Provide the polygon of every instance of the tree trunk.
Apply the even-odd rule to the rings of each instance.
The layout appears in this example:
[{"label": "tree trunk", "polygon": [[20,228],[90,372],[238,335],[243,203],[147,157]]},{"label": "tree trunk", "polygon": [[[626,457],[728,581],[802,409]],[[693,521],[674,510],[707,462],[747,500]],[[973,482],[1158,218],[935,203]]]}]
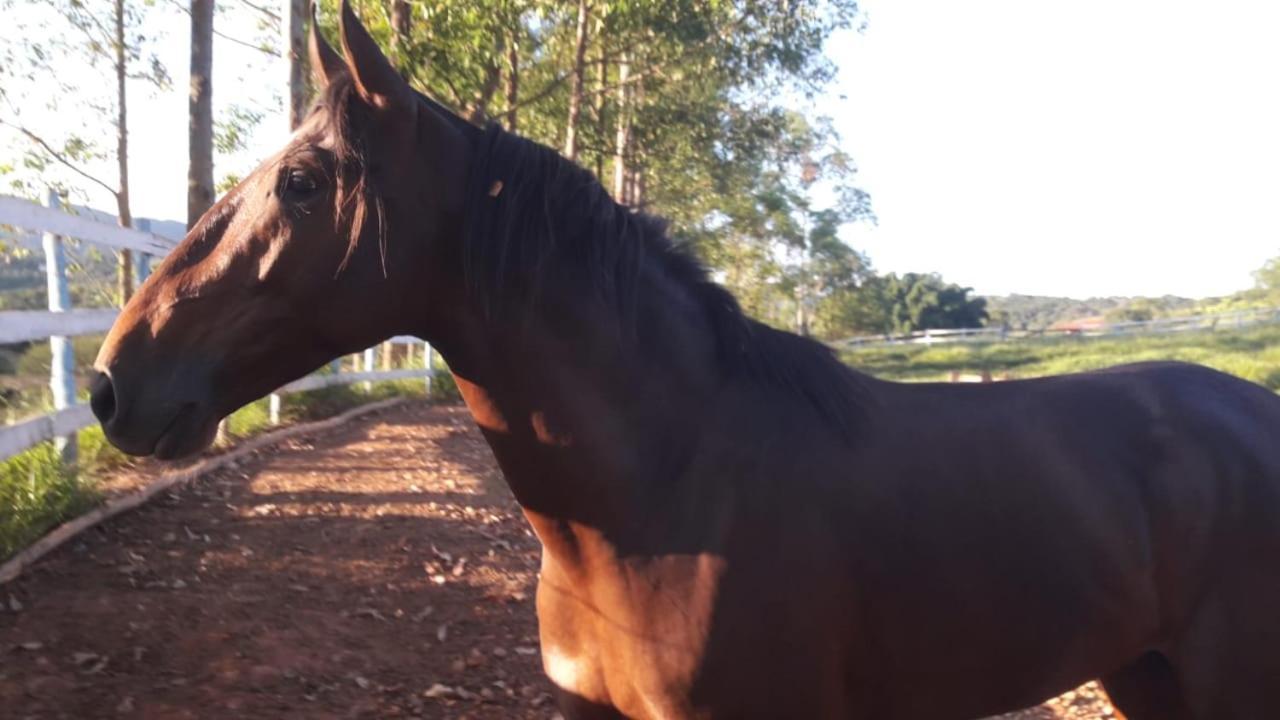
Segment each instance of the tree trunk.
[{"label": "tree trunk", "polygon": [[578,153],[578,127],[584,90],[586,67],[586,52],[589,40],[588,28],[589,16],[589,7],[588,0],[579,0],[578,5],[573,73],[566,126],[564,156],[572,161],[576,161]]},{"label": "tree trunk", "polygon": [[[597,77],[598,85],[593,102],[597,136],[602,142],[606,135],[605,100],[608,77],[608,66],[604,40],[604,17],[598,17],[596,24],[596,44],[599,50],[599,56],[597,62]],[[601,147],[596,154],[595,172],[597,179],[603,182],[604,176],[604,166],[606,151]],[[607,6],[602,9],[602,13],[607,13]]]},{"label": "tree trunk", "polygon": [[307,112],[308,90],[307,80],[308,76],[307,55],[304,28],[304,21],[307,11],[307,0],[284,0],[287,17],[282,20],[282,28],[285,38],[289,88],[287,111],[287,117],[290,131],[296,129],[305,118]]},{"label": "tree trunk", "polygon": [[507,109],[506,118],[507,129],[511,132],[518,132],[518,109],[520,74],[518,35],[513,31],[507,50],[507,72],[505,94],[505,100]]},{"label": "tree trunk", "polygon": [[501,78],[501,68],[499,58],[504,58],[504,36],[503,32],[497,32],[495,39],[496,51],[493,62],[486,68],[484,83],[475,95],[475,99],[467,113],[468,118],[472,123],[481,124],[487,121],[489,117],[489,106],[498,88]]},{"label": "tree trunk", "polygon": [[[115,36],[115,69],[117,84],[117,145],[118,189],[116,193],[118,222],[123,227],[133,227],[129,196],[128,151],[127,96],[126,90],[127,74],[127,56],[124,33],[125,13],[124,0],[115,0],[114,6]],[[121,250],[117,256],[117,283],[119,304],[123,307],[133,295],[133,284],[132,253],[128,250]]]},{"label": "tree trunk", "polygon": [[411,29],[412,10],[408,0],[391,0],[390,18],[393,31],[392,40],[392,47],[398,53],[402,53],[409,40]]},{"label": "tree trunk", "polygon": [[[629,194],[630,204],[637,209],[643,209],[645,201],[646,190],[645,175],[645,155],[641,146],[642,142],[636,140],[633,119],[629,123],[629,150],[631,158],[630,168],[631,178],[631,186]],[[634,83],[631,92],[631,117],[634,118],[644,103],[645,95],[644,81],[641,79]]]},{"label": "tree trunk", "polygon": [[189,149],[187,227],[191,228],[214,203],[213,156],[212,89],[211,83],[214,0],[191,0],[191,28],[189,118]]},{"label": "tree trunk", "polygon": [[629,53],[624,51],[618,65],[618,84],[616,92],[617,105],[615,123],[614,184],[613,190],[616,202],[626,205],[630,201],[627,192],[628,187],[627,156],[630,142],[629,95],[629,83],[628,79],[630,74]]},{"label": "tree trunk", "polygon": [[640,162],[633,162],[631,200],[633,205],[638,208],[643,209],[645,201],[646,187],[644,171]]}]

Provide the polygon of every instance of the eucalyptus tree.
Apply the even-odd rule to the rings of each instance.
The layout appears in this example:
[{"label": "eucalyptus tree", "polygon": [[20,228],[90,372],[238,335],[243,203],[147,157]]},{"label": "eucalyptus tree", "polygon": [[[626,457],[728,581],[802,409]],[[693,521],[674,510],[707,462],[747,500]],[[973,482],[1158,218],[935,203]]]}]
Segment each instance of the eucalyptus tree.
[{"label": "eucalyptus tree", "polygon": [[[24,139],[20,159],[6,163],[11,187],[31,194],[36,185],[52,182],[83,190],[86,183],[106,191],[114,198],[119,224],[132,227],[129,170],[129,88],[133,81],[164,90],[171,84],[168,72],[153,51],[143,24],[152,3],[136,0],[113,0],[89,3],[78,0],[5,0],[0,6],[11,27],[0,42],[0,122]],[[117,254],[117,300],[123,304],[133,292],[132,254],[126,250]]]},{"label": "eucalyptus tree", "polygon": [[[620,202],[667,217],[676,236],[694,245],[754,313],[774,324],[823,328],[843,315],[824,309],[839,294],[861,286],[870,268],[864,256],[842,246],[837,234],[816,229],[871,216],[868,199],[853,186],[853,163],[838,150],[838,139],[827,124],[804,119],[792,109],[823,89],[835,71],[822,49],[831,32],[862,21],[857,4],[849,0],[795,0],[782,4],[765,0],[558,0],[441,0],[429,3],[356,0],[356,10],[411,83],[476,122],[498,121],[562,152],[597,174]],[[338,0],[322,0],[321,23],[332,30]],[[801,265],[824,279],[799,282]],[[819,187],[828,200],[824,205],[813,198]],[[829,278],[838,266],[847,277]]]}]

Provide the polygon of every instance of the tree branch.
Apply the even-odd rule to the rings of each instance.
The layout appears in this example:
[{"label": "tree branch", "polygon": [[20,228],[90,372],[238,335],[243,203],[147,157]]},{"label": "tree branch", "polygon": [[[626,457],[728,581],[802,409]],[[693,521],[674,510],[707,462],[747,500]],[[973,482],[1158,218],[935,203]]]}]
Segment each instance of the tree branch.
[{"label": "tree branch", "polygon": [[[723,41],[731,36],[733,28],[740,24],[740,21],[722,29],[714,35],[685,49],[676,56],[656,63],[638,71],[633,71],[625,81],[591,89],[585,92],[585,96],[593,97],[614,92],[620,87],[638,82],[651,75],[660,75],[667,66],[687,60],[696,53],[710,48],[713,41]],[[522,109],[543,99],[549,95],[573,76],[573,72],[567,72],[556,76],[537,92],[523,99],[513,107],[507,108],[503,112]],[[621,52],[605,53],[606,59],[616,56]],[[636,47],[638,44],[627,47]]]},{"label": "tree branch", "polygon": [[[214,35],[248,48],[253,49],[273,57],[281,57],[280,53],[273,49],[255,44],[226,34],[218,30],[215,25],[212,31]],[[170,4],[189,16],[190,16],[190,9],[179,2],[179,0],[168,0]],[[266,11],[250,5],[256,9]]]},{"label": "tree branch", "polygon": [[[98,55],[103,59],[114,63],[114,59],[108,49],[114,46],[114,40],[104,40],[94,37],[90,28],[74,20],[70,20],[71,25],[84,35],[87,43],[87,47],[90,53]],[[101,25],[94,19],[94,23],[101,29]]]},{"label": "tree branch", "polygon": [[240,0],[242,4],[262,14],[272,21],[278,24],[281,22],[281,16],[268,8],[261,6],[247,0]]},{"label": "tree branch", "polygon": [[[440,76],[445,85],[453,96],[455,108],[465,109],[466,103],[460,91],[457,87],[450,79],[448,73],[441,73]],[[424,78],[420,77],[417,72],[417,68],[414,68],[414,76],[422,83],[423,87],[429,87]]]},{"label": "tree branch", "polygon": [[12,127],[40,146],[51,156],[61,164],[88,180],[104,188],[114,196],[119,196],[119,191],[107,183],[83,170],[68,159],[61,153],[56,150],[42,138],[21,125],[15,125],[0,118],[0,123]]},{"label": "tree branch", "polygon": [[282,55],[277,51],[270,48],[254,44],[250,42],[239,39],[219,31],[215,27],[213,34],[232,42],[261,52],[272,57],[279,57]]}]

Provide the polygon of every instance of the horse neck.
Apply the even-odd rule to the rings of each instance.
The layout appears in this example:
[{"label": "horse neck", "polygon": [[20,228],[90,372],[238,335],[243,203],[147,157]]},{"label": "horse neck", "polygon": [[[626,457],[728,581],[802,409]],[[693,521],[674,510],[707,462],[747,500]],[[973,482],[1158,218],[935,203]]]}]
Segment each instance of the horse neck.
[{"label": "horse neck", "polygon": [[633,338],[620,337],[617,320],[601,307],[568,291],[546,298],[537,314],[508,323],[480,320],[480,313],[467,313],[440,348],[451,367],[464,400],[489,443],[515,495],[550,553],[566,556],[583,553],[584,538],[591,537],[615,546],[641,541],[634,536],[670,498],[681,463],[693,452],[699,430],[698,418],[719,386],[712,332],[691,291],[667,279],[660,267],[644,270]]}]

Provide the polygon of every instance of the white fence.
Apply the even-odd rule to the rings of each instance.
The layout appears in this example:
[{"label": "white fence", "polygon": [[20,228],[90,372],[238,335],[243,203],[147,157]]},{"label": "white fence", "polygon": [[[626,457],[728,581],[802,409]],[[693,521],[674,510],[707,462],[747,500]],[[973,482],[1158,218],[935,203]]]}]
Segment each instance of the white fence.
[{"label": "white fence", "polygon": [[860,336],[832,343],[839,348],[861,348],[891,345],[983,342],[1056,337],[1103,337],[1241,328],[1258,324],[1280,322],[1280,308],[1262,308],[1234,312],[1163,318],[1146,321],[1133,321],[1077,327],[1049,328],[1033,330],[1016,330],[996,327],[924,330],[905,334]]},{"label": "white fence", "polygon": [[[8,458],[42,441],[55,440],[69,462],[76,458],[75,432],[96,422],[88,406],[77,402],[71,337],[106,333],[119,312],[115,309],[71,309],[63,237],[69,237],[117,250],[132,250],[139,254],[134,260],[140,282],[149,274],[151,261],[168,253],[177,242],[142,229],[125,228],[62,210],[57,195],[50,191],[43,206],[23,199],[0,196],[0,224],[42,234],[41,248],[45,258],[49,310],[45,311],[0,311],[0,345],[49,339],[52,353],[50,381],[55,411],[0,427],[0,459]],[[271,423],[277,423],[283,394],[357,382],[369,385],[376,381],[422,378],[429,391],[432,378],[433,353],[430,345],[411,337],[396,337],[388,342],[423,346],[423,369],[374,370],[375,352],[373,347],[356,356],[357,372],[341,372],[341,361],[334,361],[331,374],[316,374],[291,382],[270,395]]]}]

